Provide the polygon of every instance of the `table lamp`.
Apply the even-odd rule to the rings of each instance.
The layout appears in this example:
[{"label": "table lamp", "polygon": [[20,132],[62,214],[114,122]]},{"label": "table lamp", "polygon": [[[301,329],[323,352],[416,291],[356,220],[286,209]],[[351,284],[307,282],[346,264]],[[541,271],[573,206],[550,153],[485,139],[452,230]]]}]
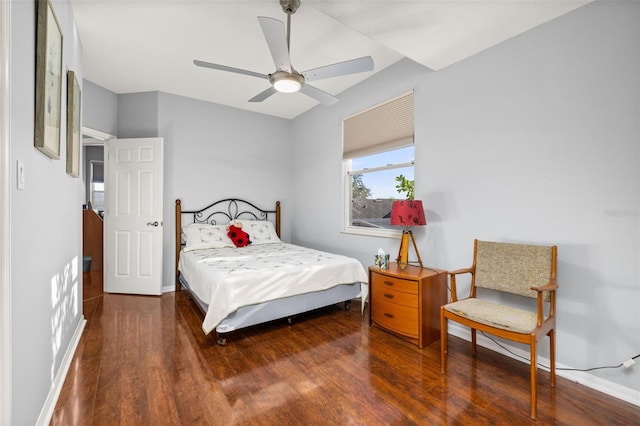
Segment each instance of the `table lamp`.
[{"label": "table lamp", "polygon": [[411,228],[413,226],[422,226],[427,224],[421,200],[398,200],[393,202],[390,221],[391,225],[395,225],[404,226],[397,260],[399,268],[404,270],[409,263],[414,263],[408,261],[409,237],[413,243],[420,267],[423,268],[421,258]]}]

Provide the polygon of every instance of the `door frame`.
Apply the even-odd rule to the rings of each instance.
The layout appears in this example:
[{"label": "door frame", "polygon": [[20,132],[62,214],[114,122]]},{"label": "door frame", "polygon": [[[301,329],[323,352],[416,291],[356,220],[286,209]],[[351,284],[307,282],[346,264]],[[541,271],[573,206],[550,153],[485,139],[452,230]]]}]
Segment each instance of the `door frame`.
[{"label": "door frame", "polygon": [[10,126],[10,89],[11,23],[11,1],[0,1],[0,8],[0,160],[0,233],[6,237],[0,240],[0,324],[0,387],[0,424],[11,424],[12,393],[11,354],[11,343],[12,339],[11,326],[11,281],[10,277],[11,257],[10,243],[11,239],[10,202],[10,178],[11,162],[9,156]]},{"label": "door frame", "polygon": [[[81,127],[82,140],[82,149],[83,153],[82,157],[84,174],[82,174],[86,192],[88,187],[90,187],[92,178],[91,174],[90,165],[85,169],[86,162],[85,160],[84,151],[87,146],[101,146],[104,150],[106,140],[118,138],[115,135],[95,129],[83,126]],[[106,159],[103,155],[103,165],[106,164]],[[88,191],[91,195],[91,190]],[[91,196],[89,198],[91,201]]]},{"label": "door frame", "polygon": [[[86,194],[87,188],[91,186],[92,176],[91,177],[90,162],[87,168],[86,166],[85,148],[89,146],[97,146],[102,147],[103,151],[105,150],[105,142],[110,139],[115,139],[116,135],[98,130],[93,128],[82,126],[81,130],[82,138],[82,157],[83,165],[82,170],[84,170],[82,175]],[[103,154],[103,165],[106,163],[106,159]],[[104,255],[101,262],[104,270]],[[102,237],[104,242],[105,233],[103,227],[103,233]],[[80,227],[84,226],[81,220]],[[88,192],[92,194],[90,187]],[[92,200],[91,194],[88,200]]]}]

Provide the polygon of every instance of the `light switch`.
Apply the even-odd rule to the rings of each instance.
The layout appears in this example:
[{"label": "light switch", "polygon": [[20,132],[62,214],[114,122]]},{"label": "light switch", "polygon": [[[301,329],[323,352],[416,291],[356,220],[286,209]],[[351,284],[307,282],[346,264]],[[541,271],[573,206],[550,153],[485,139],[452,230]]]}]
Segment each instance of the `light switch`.
[{"label": "light switch", "polygon": [[24,163],[18,160],[17,163],[17,189],[22,190],[26,189],[25,188],[25,168]]}]

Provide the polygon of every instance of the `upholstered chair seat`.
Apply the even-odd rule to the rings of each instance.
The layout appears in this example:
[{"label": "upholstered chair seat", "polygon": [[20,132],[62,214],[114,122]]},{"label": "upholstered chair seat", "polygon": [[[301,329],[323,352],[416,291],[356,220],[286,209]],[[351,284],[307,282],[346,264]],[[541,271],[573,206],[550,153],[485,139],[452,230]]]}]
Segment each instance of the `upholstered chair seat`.
[{"label": "upholstered chair seat", "polygon": [[537,314],[534,312],[488,301],[474,298],[468,298],[443,306],[446,310],[471,320],[494,327],[505,330],[521,333],[531,333],[536,327]]}]

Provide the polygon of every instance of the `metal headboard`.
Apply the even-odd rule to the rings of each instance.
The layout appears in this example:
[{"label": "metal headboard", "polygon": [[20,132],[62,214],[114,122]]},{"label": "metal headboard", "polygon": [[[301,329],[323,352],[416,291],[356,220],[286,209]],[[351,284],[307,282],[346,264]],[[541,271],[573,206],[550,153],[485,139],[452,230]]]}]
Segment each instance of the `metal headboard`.
[{"label": "metal headboard", "polygon": [[236,198],[228,198],[217,201],[199,210],[182,210],[181,200],[177,198],[175,207],[176,233],[176,291],[180,291],[180,284],[178,280],[178,270],[179,254],[181,249],[184,244],[182,237],[182,227],[183,217],[188,224],[194,223],[224,224],[237,219],[260,220],[273,220],[277,235],[280,237],[281,233],[280,226],[280,201],[276,202],[274,210],[267,210],[260,208],[248,201]]}]

